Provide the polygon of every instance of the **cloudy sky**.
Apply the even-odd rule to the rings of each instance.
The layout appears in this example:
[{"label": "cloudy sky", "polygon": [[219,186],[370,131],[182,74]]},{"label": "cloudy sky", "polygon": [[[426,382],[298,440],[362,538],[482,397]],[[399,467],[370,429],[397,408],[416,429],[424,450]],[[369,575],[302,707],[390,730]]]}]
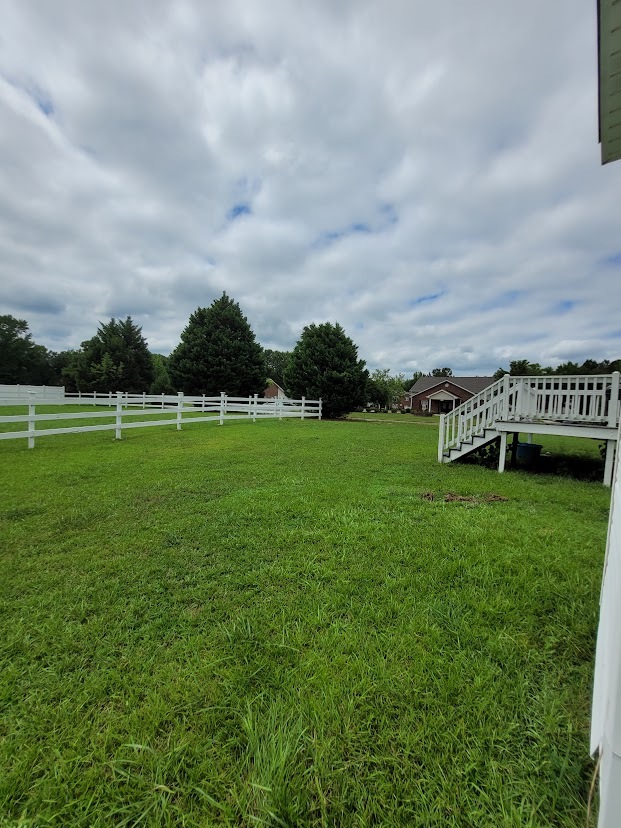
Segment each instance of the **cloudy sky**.
[{"label": "cloudy sky", "polygon": [[55,350],[73,347],[94,334],[99,320],[130,315],[142,326],[152,350],[167,354],[175,346],[191,312],[225,292],[238,301],[263,346],[290,350],[308,322],[339,321],[370,366],[408,372],[447,365],[460,374],[486,374],[520,356],[545,363],[621,356],[621,162],[601,167],[597,141],[596,0],[312,0],[106,0],[0,0],[0,312],[27,319],[35,340]]}]

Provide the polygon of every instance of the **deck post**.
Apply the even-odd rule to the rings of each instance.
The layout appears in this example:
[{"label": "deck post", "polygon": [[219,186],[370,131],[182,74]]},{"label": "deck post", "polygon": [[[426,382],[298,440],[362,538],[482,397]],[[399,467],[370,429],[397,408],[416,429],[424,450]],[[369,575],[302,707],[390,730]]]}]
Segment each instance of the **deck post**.
[{"label": "deck post", "polygon": [[610,487],[612,483],[612,479],[614,455],[616,445],[616,441],[612,440],[606,440],[606,450],[604,474],[603,484],[608,487]]},{"label": "deck post", "polygon": [[618,401],[619,397],[619,387],[620,373],[617,371],[612,374],[611,392],[608,410],[608,426],[614,428],[618,426],[617,418],[619,403]]},{"label": "deck post", "polygon": [[517,453],[519,438],[519,433],[514,431],[512,440],[511,451],[511,455],[510,468],[514,469],[516,466],[517,457]]},{"label": "deck post", "polygon": [[505,469],[506,456],[507,444],[507,431],[502,431],[500,435],[500,449],[498,471],[499,473],[503,473]]},{"label": "deck post", "polygon": [[445,419],[446,415],[440,414],[439,432],[438,449],[438,462],[441,463],[443,462],[444,452],[445,428]]}]

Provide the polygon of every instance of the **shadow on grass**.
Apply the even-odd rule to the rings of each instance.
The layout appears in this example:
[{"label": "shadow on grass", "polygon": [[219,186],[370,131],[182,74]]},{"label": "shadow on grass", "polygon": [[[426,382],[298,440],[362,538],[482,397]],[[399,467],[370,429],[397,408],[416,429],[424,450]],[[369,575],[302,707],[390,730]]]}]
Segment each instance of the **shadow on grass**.
[{"label": "shadow on grass", "polygon": [[[604,458],[600,457],[590,456],[584,453],[560,453],[545,451],[533,462],[517,461],[512,468],[538,475],[542,474],[565,477],[586,482],[603,482]],[[464,457],[457,460],[458,463],[483,466],[488,468],[497,469],[500,449],[500,438],[497,439]],[[508,445],[506,467],[511,470],[511,449]]]}]

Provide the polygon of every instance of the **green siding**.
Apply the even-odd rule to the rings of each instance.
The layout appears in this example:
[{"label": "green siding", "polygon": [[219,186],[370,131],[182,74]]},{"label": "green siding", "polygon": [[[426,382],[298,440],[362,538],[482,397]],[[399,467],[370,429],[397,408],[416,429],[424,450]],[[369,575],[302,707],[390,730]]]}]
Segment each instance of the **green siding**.
[{"label": "green siding", "polygon": [[602,149],[602,164],[621,159],[621,0],[599,0],[599,38],[600,138]]}]

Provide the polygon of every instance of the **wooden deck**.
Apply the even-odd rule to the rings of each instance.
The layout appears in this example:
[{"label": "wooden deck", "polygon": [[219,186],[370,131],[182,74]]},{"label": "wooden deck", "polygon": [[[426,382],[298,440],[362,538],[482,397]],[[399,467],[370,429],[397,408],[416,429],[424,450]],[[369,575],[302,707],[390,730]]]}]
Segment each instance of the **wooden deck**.
[{"label": "wooden deck", "polygon": [[606,458],[603,484],[611,484],[614,455],[618,441],[620,413],[619,392],[620,376],[617,372],[608,375],[568,376],[546,375],[530,377],[514,377],[506,375],[449,413],[441,416],[438,455],[439,462],[450,462],[473,451],[500,436],[501,446],[498,471],[504,472],[508,434],[527,433],[532,440],[532,435],[556,435],[597,439],[606,443]]}]

